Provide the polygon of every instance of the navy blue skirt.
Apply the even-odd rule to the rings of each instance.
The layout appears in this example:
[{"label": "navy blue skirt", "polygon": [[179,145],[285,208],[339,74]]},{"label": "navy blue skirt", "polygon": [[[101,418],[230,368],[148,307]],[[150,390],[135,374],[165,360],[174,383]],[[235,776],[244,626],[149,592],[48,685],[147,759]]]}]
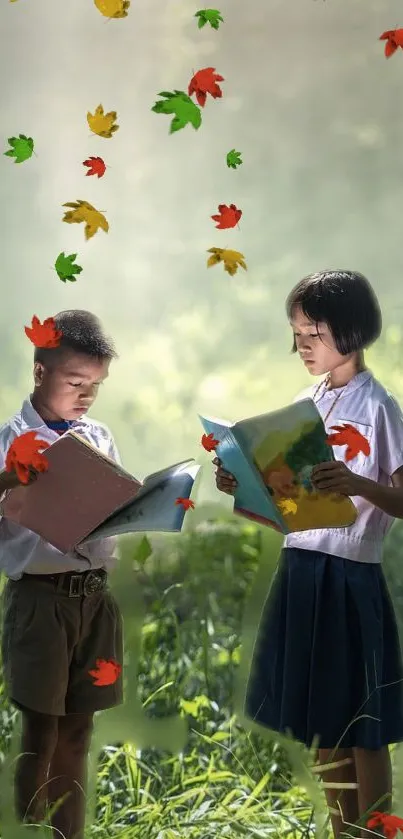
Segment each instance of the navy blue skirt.
[{"label": "navy blue skirt", "polygon": [[374,749],[403,740],[403,664],[395,615],[381,565],[362,563],[314,551],[294,548],[284,548],[261,616],[246,693],[244,712],[248,718],[274,731],[287,734],[311,748],[315,737],[317,748],[358,747]]}]

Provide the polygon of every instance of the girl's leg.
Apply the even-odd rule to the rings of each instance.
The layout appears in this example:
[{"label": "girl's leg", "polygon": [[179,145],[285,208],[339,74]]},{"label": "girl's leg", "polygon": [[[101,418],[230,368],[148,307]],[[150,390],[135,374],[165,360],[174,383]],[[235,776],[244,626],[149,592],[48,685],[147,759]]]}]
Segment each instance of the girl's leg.
[{"label": "girl's leg", "polygon": [[[360,748],[354,748],[354,759],[358,783],[358,798],[360,817],[368,810],[375,809],[384,812],[390,813],[392,808],[392,771],[391,760],[388,745],[378,750],[372,750]],[[384,801],[379,804],[375,802],[385,795]],[[368,832],[363,832],[362,836],[368,837]],[[377,827],[378,832],[382,830]]]},{"label": "girl's leg", "polygon": [[[344,823],[355,824],[359,819],[359,807],[357,789],[324,788],[329,809],[334,836],[337,839],[343,832],[350,833],[351,829]],[[357,784],[357,780],[353,749],[339,749],[335,751],[328,749],[319,749],[319,765],[324,765],[341,761],[350,761],[344,765],[334,769],[324,770],[321,776],[324,783],[332,783],[337,784],[352,783]]]}]

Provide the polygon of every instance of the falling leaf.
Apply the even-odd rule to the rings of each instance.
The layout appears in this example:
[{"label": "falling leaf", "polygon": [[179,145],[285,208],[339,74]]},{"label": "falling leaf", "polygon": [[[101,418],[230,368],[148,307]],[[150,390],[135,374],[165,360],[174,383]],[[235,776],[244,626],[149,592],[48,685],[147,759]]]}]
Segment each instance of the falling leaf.
[{"label": "falling leaf", "polygon": [[403,48],[403,29],[401,28],[399,29],[386,31],[380,36],[379,40],[386,40],[385,49],[385,55],[387,59],[392,56],[398,47]]},{"label": "falling leaf", "polygon": [[86,176],[95,175],[99,178],[104,176],[106,170],[106,166],[102,158],[92,156],[83,162],[83,165],[88,167],[88,172],[87,170]]},{"label": "falling leaf", "polygon": [[111,19],[117,19],[127,17],[130,4],[130,0],[94,0],[95,5],[102,15]]},{"label": "falling leaf", "polygon": [[15,471],[20,482],[24,484],[28,483],[30,475],[29,468],[33,468],[38,472],[45,472],[48,468],[48,462],[46,456],[40,453],[49,447],[50,443],[36,437],[36,431],[29,431],[17,437],[11,444],[7,452],[5,463],[5,470],[8,472]]},{"label": "falling leaf", "polygon": [[227,153],[226,159],[227,165],[230,168],[236,169],[240,165],[242,165],[241,153],[233,149]]},{"label": "falling leaf", "polygon": [[370,445],[367,439],[355,427],[347,423],[345,423],[340,426],[330,426],[336,433],[327,436],[327,441],[330,446],[339,446],[346,445],[346,461],[349,461],[356,457],[360,452],[367,456],[370,454]]},{"label": "falling leaf", "polygon": [[226,229],[235,227],[238,223],[242,215],[242,211],[238,209],[234,204],[228,206],[224,204],[218,205],[219,214],[210,216],[216,223],[216,229]]},{"label": "falling leaf", "polygon": [[87,114],[87,121],[92,132],[99,136],[106,138],[111,138],[114,132],[118,130],[119,126],[114,124],[117,118],[117,112],[114,111],[104,114],[103,106],[99,105],[96,109],[94,115],[89,112]]},{"label": "falling leaf", "polygon": [[188,91],[189,96],[195,94],[198,104],[202,107],[204,107],[208,92],[214,99],[222,97],[222,91],[217,82],[224,81],[223,77],[215,72],[215,68],[209,67],[198,71],[192,78],[189,84]]},{"label": "falling leaf", "polygon": [[170,132],[171,134],[184,128],[187,124],[191,124],[196,131],[200,127],[202,120],[201,111],[190,98],[187,94],[182,91],[175,90],[174,92],[162,92],[157,95],[165,98],[165,101],[160,101],[155,103],[151,110],[156,113],[169,114],[175,114],[170,126]]},{"label": "falling leaf", "polygon": [[33,139],[22,134],[20,134],[18,138],[14,137],[9,138],[7,142],[8,142],[11,148],[3,154],[6,156],[13,157],[15,158],[15,163],[21,163],[32,157],[34,147],[34,143]]},{"label": "falling leaf", "polygon": [[291,514],[295,515],[298,508],[296,502],[292,499],[287,498],[278,502],[278,506],[283,514],[284,515]]},{"label": "falling leaf", "polygon": [[109,225],[104,215],[90,204],[85,201],[79,200],[76,202],[67,202],[62,206],[74,208],[70,211],[66,211],[62,221],[69,223],[78,223],[85,222],[85,238],[88,240],[93,237],[100,227],[107,234],[109,230]]},{"label": "falling leaf", "polygon": [[213,9],[205,9],[203,10],[199,10],[195,15],[196,18],[199,18],[198,23],[198,28],[200,29],[204,27],[209,22],[212,29],[218,30],[221,22],[225,22],[219,10]]},{"label": "falling leaf", "polygon": [[74,263],[77,256],[77,254],[72,254],[67,257],[63,251],[57,258],[54,266],[61,281],[66,282],[66,281],[75,282],[77,278],[73,275],[82,273],[82,267]]},{"label": "falling leaf", "polygon": [[372,812],[370,817],[367,821],[367,827],[371,830],[377,827],[383,827],[383,834],[386,839],[395,839],[399,830],[403,833],[403,819],[397,816],[377,811]]},{"label": "falling leaf", "polygon": [[136,550],[134,557],[134,561],[143,567],[146,561],[152,554],[152,548],[147,536],[144,536],[141,541]]},{"label": "falling leaf", "polygon": [[244,255],[242,253],[232,250],[212,247],[207,252],[213,255],[207,260],[207,267],[214,266],[220,262],[224,262],[224,269],[232,276],[236,274],[239,266],[246,270],[247,268]]},{"label": "falling leaf", "polygon": [[219,441],[215,439],[213,433],[208,434],[210,435],[203,434],[201,441],[202,445],[207,452],[215,451],[216,447],[219,445]]},{"label": "falling leaf", "polygon": [[110,660],[98,659],[96,661],[96,669],[88,671],[89,675],[93,676],[95,680],[93,683],[96,686],[104,686],[114,684],[121,673],[122,667],[113,659]]},{"label": "falling leaf", "polygon": [[188,498],[186,498],[178,497],[175,502],[176,505],[182,505],[186,511],[190,509],[194,509],[195,505],[193,501]]},{"label": "falling leaf", "polygon": [[25,326],[25,332],[27,336],[36,347],[45,348],[55,348],[59,346],[62,336],[62,332],[55,327],[55,321],[53,317],[47,318],[42,324],[38,317],[34,314],[31,324],[31,328]]}]

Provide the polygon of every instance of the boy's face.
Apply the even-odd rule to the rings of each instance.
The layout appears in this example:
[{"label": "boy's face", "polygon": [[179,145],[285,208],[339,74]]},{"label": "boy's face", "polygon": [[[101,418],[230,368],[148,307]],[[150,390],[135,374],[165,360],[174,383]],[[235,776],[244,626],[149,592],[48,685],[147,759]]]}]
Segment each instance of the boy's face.
[{"label": "boy's face", "polygon": [[331,331],[326,323],[320,322],[316,325],[315,321],[310,321],[299,306],[295,306],[290,324],[292,326],[298,352],[310,374],[318,376],[331,371],[347,362],[354,354],[342,355],[337,350]]},{"label": "boy's face", "polygon": [[108,375],[110,361],[93,358],[71,351],[66,351],[51,368],[46,368],[40,363],[34,364],[35,400],[38,412],[46,419],[76,420],[88,411],[96,398],[99,387]]}]

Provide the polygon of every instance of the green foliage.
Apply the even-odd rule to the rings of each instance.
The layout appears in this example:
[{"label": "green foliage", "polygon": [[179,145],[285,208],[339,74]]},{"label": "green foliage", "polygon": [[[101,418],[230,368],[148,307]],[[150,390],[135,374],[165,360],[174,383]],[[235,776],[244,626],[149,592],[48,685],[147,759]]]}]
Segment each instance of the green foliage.
[{"label": "green foliage", "polygon": [[[285,837],[313,836],[312,807],[303,789],[293,786],[289,762],[281,745],[257,733],[246,731],[236,717],[234,705],[234,685],[240,662],[241,627],[245,604],[262,558],[264,547],[261,530],[242,523],[208,522],[195,531],[172,540],[155,541],[151,555],[148,539],[122,540],[122,557],[132,555],[147,611],[139,673],[139,694],[150,715],[161,717],[173,711],[180,711],[190,724],[188,742],[183,753],[175,757],[152,748],[138,753],[126,743],[113,743],[102,752],[98,771],[96,824],[88,835],[103,837],[119,831],[121,836],[173,838],[206,839],[220,832],[224,837],[253,836],[274,839]],[[1,748],[3,755],[7,752],[16,714],[0,694],[0,709],[3,713]]]}]

